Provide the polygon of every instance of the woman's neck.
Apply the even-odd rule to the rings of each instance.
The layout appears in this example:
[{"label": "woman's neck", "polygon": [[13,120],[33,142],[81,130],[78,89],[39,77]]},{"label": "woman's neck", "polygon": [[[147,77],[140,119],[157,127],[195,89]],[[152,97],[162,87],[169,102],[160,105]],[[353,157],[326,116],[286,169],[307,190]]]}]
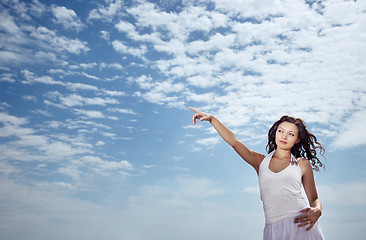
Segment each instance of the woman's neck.
[{"label": "woman's neck", "polygon": [[286,150],[278,149],[278,147],[275,151],[274,155],[272,155],[276,158],[289,158],[291,155],[291,150]]}]

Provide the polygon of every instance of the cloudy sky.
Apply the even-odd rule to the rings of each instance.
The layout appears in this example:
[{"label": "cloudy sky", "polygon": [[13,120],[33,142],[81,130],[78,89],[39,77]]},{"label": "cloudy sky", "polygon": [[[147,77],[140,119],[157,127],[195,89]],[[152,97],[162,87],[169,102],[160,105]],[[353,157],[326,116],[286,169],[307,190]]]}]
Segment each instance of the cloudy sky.
[{"label": "cloudy sky", "polygon": [[84,240],[207,239],[218,240],[261,239],[264,220],[255,171],[241,160],[232,149],[223,142],[207,122],[193,127],[188,105],[214,114],[251,148],[265,155],[266,135],[271,124],[284,114],[301,117],[327,150],[324,161],[326,168],[315,174],[319,195],[324,207],[320,223],[327,240],[363,239],[366,222],[366,134],[366,5],[366,1],[234,0],[169,0],[33,1],[1,0],[0,8],[0,238],[10,240],[20,239],[55,240],[73,239]]}]

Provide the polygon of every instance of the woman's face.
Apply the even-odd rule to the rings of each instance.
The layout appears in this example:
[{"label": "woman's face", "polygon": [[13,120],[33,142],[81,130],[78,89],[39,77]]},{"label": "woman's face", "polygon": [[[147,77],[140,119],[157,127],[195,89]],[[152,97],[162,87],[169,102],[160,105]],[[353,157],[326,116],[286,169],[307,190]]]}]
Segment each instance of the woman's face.
[{"label": "woman's face", "polygon": [[287,150],[291,149],[294,145],[300,141],[298,137],[298,129],[296,125],[285,121],[280,124],[277,129],[276,134],[275,141],[278,148],[282,149]]}]

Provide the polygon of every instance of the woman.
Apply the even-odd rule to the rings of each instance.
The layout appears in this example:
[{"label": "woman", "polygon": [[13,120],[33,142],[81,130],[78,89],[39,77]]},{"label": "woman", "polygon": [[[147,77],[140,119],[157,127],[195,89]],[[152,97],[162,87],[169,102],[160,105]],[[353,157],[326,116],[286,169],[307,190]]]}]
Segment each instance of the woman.
[{"label": "woman", "polygon": [[[188,108],[196,113],[192,117],[193,124],[197,124],[197,119],[210,122],[223,139],[248,163],[255,169],[258,175],[261,198],[263,202],[266,223],[263,235],[263,240],[320,240],[325,239],[317,222],[322,213],[322,206],[317,194],[313,173],[313,169],[318,171],[323,165],[316,155],[316,149],[320,149],[322,154],[325,150],[317,141],[316,137],[307,131],[306,127],[301,119],[287,116],[284,116],[273,125],[269,131],[267,149],[269,155],[266,156],[251,150],[241,142],[237,138],[234,134],[217,119],[213,115],[204,113],[194,108]],[[300,192],[303,185],[308,200],[307,202]]]}]

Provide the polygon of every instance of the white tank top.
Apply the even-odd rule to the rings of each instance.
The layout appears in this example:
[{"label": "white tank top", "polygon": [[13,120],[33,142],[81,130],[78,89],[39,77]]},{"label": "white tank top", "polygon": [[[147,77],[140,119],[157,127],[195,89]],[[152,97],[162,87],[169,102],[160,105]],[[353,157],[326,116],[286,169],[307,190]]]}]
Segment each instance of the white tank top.
[{"label": "white tank top", "polygon": [[[269,163],[275,151],[266,156],[263,160],[259,168],[259,183],[261,199],[263,203],[266,224],[271,224],[286,219],[294,217],[300,214],[299,211],[304,208],[308,207],[308,204],[301,192],[302,184],[302,173],[299,165],[290,163],[288,167],[277,173],[274,172],[269,169]],[[291,154],[291,161],[297,163],[296,158]]]}]

